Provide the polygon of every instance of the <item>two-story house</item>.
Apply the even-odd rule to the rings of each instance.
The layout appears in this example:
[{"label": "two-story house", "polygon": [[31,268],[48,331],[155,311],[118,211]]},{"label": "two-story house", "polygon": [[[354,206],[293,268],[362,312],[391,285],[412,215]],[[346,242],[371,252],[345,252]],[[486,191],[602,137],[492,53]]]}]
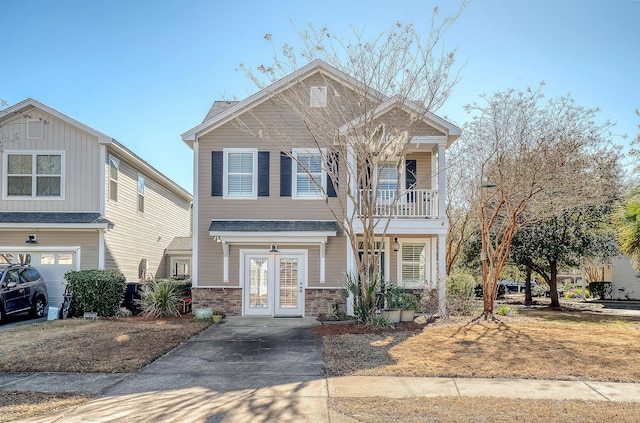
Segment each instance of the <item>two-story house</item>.
[{"label": "two-story house", "polygon": [[131,281],[156,277],[171,276],[171,258],[165,255],[165,249],[175,237],[189,237],[191,230],[191,194],[182,188],[114,139],[33,99],[28,99],[0,111],[0,262],[30,263],[38,268],[48,282],[50,305],[62,304],[64,289],[64,274],[69,270],[102,269],[119,269]]},{"label": "two-story house", "polygon": [[[182,134],[182,140],[194,150],[194,210],[192,294],[195,307],[206,306],[219,308],[236,315],[297,316],[325,314],[336,301],[344,303],[343,282],[346,273],[353,272],[358,251],[345,235],[334,211],[343,203],[347,213],[357,212],[362,203],[352,195],[347,198],[326,177],[327,170],[314,156],[314,143],[306,125],[277,98],[293,90],[313,107],[324,108],[339,107],[344,127],[335,127],[336,140],[348,135],[364,113],[356,103],[344,104],[359,96],[352,94],[364,89],[363,84],[322,61],[316,60],[242,101],[215,101],[202,123]],[[380,170],[375,213],[392,218],[375,227],[376,234],[383,234],[376,247],[380,270],[386,279],[406,288],[438,288],[442,299],[444,294],[445,256],[445,238],[448,226],[445,214],[445,150],[460,134],[460,128],[431,113],[422,113],[408,101],[381,96],[374,109],[366,111],[368,120],[383,121],[388,117],[403,114],[421,117],[406,145],[406,163]],[[266,141],[259,135],[276,127],[285,132],[291,148]],[[357,178],[341,179],[344,173],[339,172],[338,184],[350,184],[351,193],[358,192]],[[350,157],[342,157],[337,165],[344,171]],[[322,184],[322,191],[310,183],[310,177]]]}]

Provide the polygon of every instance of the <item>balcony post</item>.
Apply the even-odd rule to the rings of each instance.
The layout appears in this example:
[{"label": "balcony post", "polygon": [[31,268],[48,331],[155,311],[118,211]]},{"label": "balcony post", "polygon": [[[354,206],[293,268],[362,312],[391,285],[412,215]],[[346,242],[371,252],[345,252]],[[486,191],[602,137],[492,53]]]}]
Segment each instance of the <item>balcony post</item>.
[{"label": "balcony post", "polygon": [[438,142],[437,151],[437,174],[438,196],[438,219],[444,219],[446,215],[446,178],[445,171],[446,173],[445,159],[446,141]]}]

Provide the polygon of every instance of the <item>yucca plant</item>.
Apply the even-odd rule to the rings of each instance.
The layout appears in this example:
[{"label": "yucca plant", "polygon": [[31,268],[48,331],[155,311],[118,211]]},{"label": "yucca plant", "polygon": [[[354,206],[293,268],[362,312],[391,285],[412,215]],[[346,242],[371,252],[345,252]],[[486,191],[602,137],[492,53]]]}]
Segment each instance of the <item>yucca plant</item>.
[{"label": "yucca plant", "polygon": [[151,280],[143,286],[141,297],[137,302],[141,309],[143,315],[154,317],[169,316],[180,316],[179,308],[181,284],[173,280]]}]

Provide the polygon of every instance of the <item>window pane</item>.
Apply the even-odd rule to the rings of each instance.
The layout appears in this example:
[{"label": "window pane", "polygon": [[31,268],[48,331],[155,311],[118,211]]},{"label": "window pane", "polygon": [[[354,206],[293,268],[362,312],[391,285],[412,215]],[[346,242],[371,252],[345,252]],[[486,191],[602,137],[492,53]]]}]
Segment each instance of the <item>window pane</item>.
[{"label": "window pane", "polygon": [[9,264],[13,263],[13,254],[9,253],[1,253],[0,256],[0,264]]},{"label": "window pane", "polygon": [[140,195],[144,195],[145,181],[144,177],[140,176],[138,176],[138,194]]},{"label": "window pane", "polygon": [[319,154],[299,153],[297,155],[298,163],[296,167],[296,187],[298,196],[317,196],[321,194],[322,176],[321,158]]},{"label": "window pane", "polygon": [[401,251],[402,255],[402,280],[403,284],[417,284],[424,283],[426,279],[426,244],[422,243],[403,243]]},{"label": "window pane", "polygon": [[118,171],[118,165],[114,160],[110,160],[109,173],[109,178],[117,182],[118,178],[119,169]]},{"label": "window pane", "polygon": [[32,178],[29,176],[19,176],[21,177],[13,176],[8,176],[8,196],[31,196],[32,192]]},{"label": "window pane", "polygon": [[8,160],[7,164],[8,170],[8,174],[13,175],[28,175],[32,174],[32,155],[8,155]]},{"label": "window pane", "polygon": [[38,155],[36,159],[37,169],[37,175],[61,175],[61,156],[57,155]]},{"label": "window pane", "polygon": [[385,163],[380,166],[378,178],[378,190],[390,190],[395,191],[398,187],[398,171],[394,163]]},{"label": "window pane", "polygon": [[229,153],[228,158],[228,169],[229,173],[253,173],[253,153]]},{"label": "window pane", "polygon": [[55,254],[49,254],[43,253],[45,254],[41,254],[40,260],[40,264],[55,264]]},{"label": "window pane", "polygon": [[36,183],[37,181],[37,196],[60,196],[60,177],[38,177]]},{"label": "window pane", "polygon": [[253,169],[254,155],[251,151],[250,153],[228,153],[227,185],[227,194],[230,196],[240,196],[244,197],[253,195],[253,188],[254,180]]},{"label": "window pane", "polygon": [[60,253],[58,257],[58,264],[73,264],[73,254],[69,253]]}]

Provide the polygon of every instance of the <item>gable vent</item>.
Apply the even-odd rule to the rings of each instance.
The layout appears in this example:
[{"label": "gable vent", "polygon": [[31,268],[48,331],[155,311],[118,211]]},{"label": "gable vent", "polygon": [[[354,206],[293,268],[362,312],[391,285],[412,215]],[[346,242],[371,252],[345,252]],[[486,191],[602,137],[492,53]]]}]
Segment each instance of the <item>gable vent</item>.
[{"label": "gable vent", "polygon": [[43,139],[44,132],[43,123],[40,119],[31,119],[27,121],[27,139]]},{"label": "gable vent", "polygon": [[310,90],[310,107],[321,108],[327,107],[327,86],[312,86]]}]

